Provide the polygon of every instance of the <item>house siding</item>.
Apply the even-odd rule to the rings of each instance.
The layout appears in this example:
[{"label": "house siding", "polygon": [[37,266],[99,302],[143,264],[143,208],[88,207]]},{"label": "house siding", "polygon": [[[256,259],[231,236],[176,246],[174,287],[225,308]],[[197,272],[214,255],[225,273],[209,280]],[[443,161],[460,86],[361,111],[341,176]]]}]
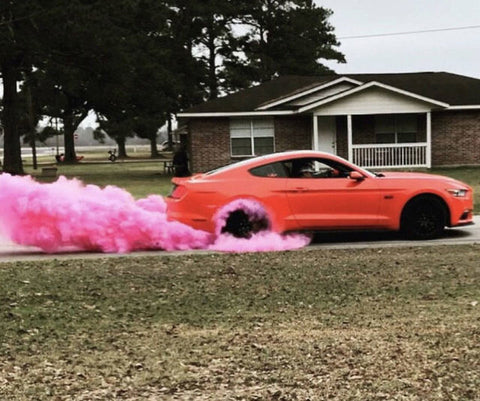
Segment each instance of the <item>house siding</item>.
[{"label": "house siding", "polygon": [[[190,163],[191,172],[204,172],[220,166],[229,164],[242,159],[241,157],[232,157],[230,146],[230,118],[200,118],[198,119],[191,119],[189,123],[189,133],[190,139],[189,143]],[[283,117],[274,119],[275,141],[275,152],[290,150],[307,149],[311,149],[312,117],[301,116],[293,118]]]},{"label": "house siding", "polygon": [[296,117],[276,117],[274,121],[275,135],[275,149],[277,152],[291,150],[303,150],[312,148],[312,130],[313,118],[310,116],[300,116]]},{"label": "house siding", "polygon": [[190,140],[189,144],[191,172],[204,172],[220,166],[225,165],[231,162],[230,153],[230,135],[229,130],[230,124],[228,118],[204,118],[200,119],[191,119],[189,123],[189,132]]},{"label": "house siding", "polygon": [[[432,166],[459,165],[471,165],[480,164],[480,110],[470,111],[445,111],[432,113]],[[213,168],[231,163],[240,159],[231,157],[230,144],[230,118],[194,118],[189,121],[189,130],[190,138],[189,145],[192,172],[198,172],[207,171]],[[274,117],[275,141],[275,151],[312,149],[312,115],[289,117]],[[375,124],[373,115],[353,116],[353,144],[362,144],[375,143]],[[347,116],[336,116],[336,137],[337,155],[348,158],[347,135]],[[417,141],[426,141],[426,117],[423,113],[418,115],[418,122]]]},{"label": "house siding", "polygon": [[449,165],[476,165],[480,164],[480,111],[475,110],[473,111],[438,112],[432,113],[432,165],[436,166]]}]

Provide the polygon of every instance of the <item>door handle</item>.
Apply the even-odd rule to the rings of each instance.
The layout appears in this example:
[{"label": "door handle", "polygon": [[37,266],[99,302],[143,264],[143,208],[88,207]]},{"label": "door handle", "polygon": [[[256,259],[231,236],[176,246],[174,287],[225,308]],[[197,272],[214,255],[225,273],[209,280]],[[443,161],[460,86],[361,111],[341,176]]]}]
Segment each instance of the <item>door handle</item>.
[{"label": "door handle", "polygon": [[295,187],[293,191],[298,193],[305,192],[308,190],[307,188],[303,187]]}]

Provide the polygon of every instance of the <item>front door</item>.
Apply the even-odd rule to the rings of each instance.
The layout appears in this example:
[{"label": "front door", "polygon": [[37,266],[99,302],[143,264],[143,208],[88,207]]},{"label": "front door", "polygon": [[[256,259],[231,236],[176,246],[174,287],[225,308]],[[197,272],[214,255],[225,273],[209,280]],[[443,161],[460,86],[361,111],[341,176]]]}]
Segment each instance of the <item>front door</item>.
[{"label": "front door", "polygon": [[335,117],[331,116],[321,116],[317,117],[318,127],[318,148],[317,150],[334,154],[336,154],[336,122]]}]

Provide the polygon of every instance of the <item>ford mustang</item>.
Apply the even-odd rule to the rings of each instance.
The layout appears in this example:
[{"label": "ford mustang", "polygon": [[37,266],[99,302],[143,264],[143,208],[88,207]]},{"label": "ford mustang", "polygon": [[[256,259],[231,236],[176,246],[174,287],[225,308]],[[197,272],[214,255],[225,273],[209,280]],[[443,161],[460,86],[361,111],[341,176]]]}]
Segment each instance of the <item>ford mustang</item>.
[{"label": "ford mustang", "polygon": [[179,221],[198,229],[217,234],[223,232],[239,237],[248,237],[257,231],[268,228],[280,233],[294,231],[344,230],[401,230],[409,239],[431,239],[440,236],[446,226],[451,227],[473,224],[473,196],[471,186],[451,178],[430,174],[407,172],[394,172],[374,173],[361,168],[335,155],[313,151],[293,151],[262,156],[234,163],[205,173],[183,178],[172,178],[173,188],[167,199],[167,219]]}]

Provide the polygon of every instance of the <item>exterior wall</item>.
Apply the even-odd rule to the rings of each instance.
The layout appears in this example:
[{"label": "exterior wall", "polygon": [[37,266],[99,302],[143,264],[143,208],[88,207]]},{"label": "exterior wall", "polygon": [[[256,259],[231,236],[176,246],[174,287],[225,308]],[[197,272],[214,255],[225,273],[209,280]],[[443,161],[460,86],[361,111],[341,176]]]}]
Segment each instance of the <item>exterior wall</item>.
[{"label": "exterior wall", "polygon": [[228,118],[202,118],[200,119],[191,119],[189,122],[189,144],[190,168],[193,173],[200,172],[204,172],[217,167],[231,163],[230,152],[230,124]]},{"label": "exterior wall", "polygon": [[[230,142],[230,118],[193,118],[189,122],[189,138],[188,145],[190,160],[190,168],[192,172],[204,172],[214,168],[234,162],[243,159],[238,157],[231,157]],[[275,138],[275,152],[290,150],[307,149],[311,149],[312,116],[298,116],[293,118],[283,117],[276,117],[274,120]]]},{"label": "exterior wall", "polygon": [[275,139],[275,148],[276,152],[291,150],[299,150],[312,149],[312,130],[313,120],[312,116],[298,116],[294,117],[277,117],[274,119]]},{"label": "exterior wall", "polygon": [[[432,113],[432,166],[451,165],[480,164],[480,109],[470,111],[442,111]],[[201,172],[239,160],[230,156],[230,127],[228,118],[201,118],[189,120],[189,141],[188,145],[192,172]],[[274,121],[275,131],[275,151],[312,149],[312,115],[289,117],[275,117]],[[355,115],[353,119],[353,140],[354,144],[375,143],[374,126],[374,115],[361,116]],[[337,140],[337,154],[342,157],[347,158],[348,154],[347,141],[347,116],[336,116]],[[418,114],[418,129],[417,142],[425,141],[426,122],[424,114]]]},{"label": "exterior wall", "polygon": [[467,165],[480,164],[480,110],[474,110],[470,111],[454,111],[436,112],[432,113],[432,165],[436,166],[447,165]]},{"label": "exterior wall", "polygon": [[352,140],[354,144],[376,144],[375,129],[375,115],[356,115],[352,117]]},{"label": "exterior wall", "polygon": [[[352,117],[353,131],[353,144],[376,144],[375,127],[375,115],[357,115]],[[426,114],[422,113],[423,114],[417,114],[417,135],[416,142],[426,142]]]}]

